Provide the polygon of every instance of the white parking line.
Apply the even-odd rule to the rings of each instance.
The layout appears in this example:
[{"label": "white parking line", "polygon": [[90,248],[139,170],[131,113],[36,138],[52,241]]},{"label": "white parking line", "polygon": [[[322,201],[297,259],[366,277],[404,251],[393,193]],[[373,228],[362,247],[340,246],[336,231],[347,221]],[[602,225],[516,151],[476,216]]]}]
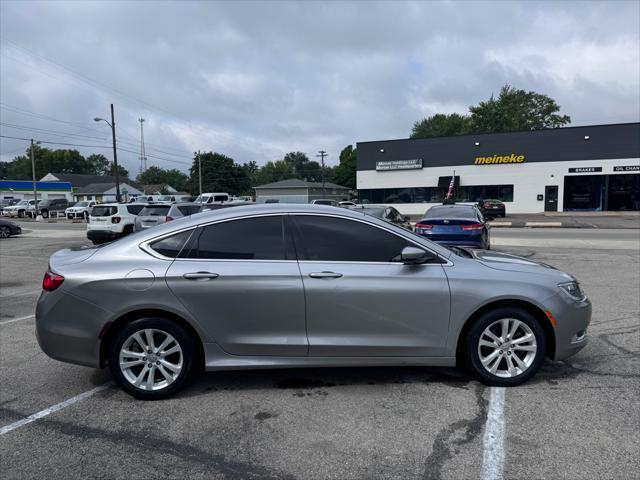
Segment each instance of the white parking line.
[{"label": "white parking line", "polygon": [[504,456],[504,437],[505,427],[504,408],[505,388],[501,387],[492,387],[490,393],[490,399],[483,441],[483,459],[480,476],[480,480],[499,480],[503,479]]},{"label": "white parking line", "polygon": [[35,413],[23,419],[0,428],[0,436],[40,419],[74,404],[110,387],[114,382],[109,382],[99,386],[45,409]]},{"label": "white parking line", "polygon": [[30,319],[35,317],[36,316],[32,314],[32,315],[25,316],[3,321],[0,321],[0,325],[3,325],[12,323],[24,320]]}]

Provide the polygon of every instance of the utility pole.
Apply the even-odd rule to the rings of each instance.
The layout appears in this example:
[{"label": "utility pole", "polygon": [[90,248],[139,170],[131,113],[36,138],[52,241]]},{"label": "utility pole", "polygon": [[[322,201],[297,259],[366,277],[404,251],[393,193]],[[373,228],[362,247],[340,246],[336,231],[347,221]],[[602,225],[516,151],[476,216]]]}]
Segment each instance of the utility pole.
[{"label": "utility pole", "polygon": [[202,165],[200,152],[198,152],[198,160],[199,180],[199,193],[200,203],[201,209],[203,204],[202,191]]},{"label": "utility pole", "polygon": [[30,153],[32,168],[33,193],[34,197],[34,219],[39,220],[38,201],[37,193],[36,178],[35,168],[34,147],[34,140],[31,138]]},{"label": "utility pole", "polygon": [[325,169],[324,158],[329,155],[324,150],[320,150],[316,156],[321,158],[321,173],[322,185],[322,189],[323,199],[325,196]]},{"label": "utility pole", "polygon": [[119,173],[117,161],[116,135],[115,132],[114,109],[113,103],[111,104],[111,122],[99,117],[95,117],[94,120],[96,122],[103,121],[108,124],[111,128],[112,132],[113,152],[113,166],[115,178],[116,188],[116,199],[119,204],[121,198],[120,194],[120,190]]},{"label": "utility pole", "polygon": [[141,130],[141,147],[139,161],[140,159],[140,173],[143,173],[147,168],[147,160],[144,142],[143,124],[145,120],[144,118],[139,118],[138,121],[140,122]]}]

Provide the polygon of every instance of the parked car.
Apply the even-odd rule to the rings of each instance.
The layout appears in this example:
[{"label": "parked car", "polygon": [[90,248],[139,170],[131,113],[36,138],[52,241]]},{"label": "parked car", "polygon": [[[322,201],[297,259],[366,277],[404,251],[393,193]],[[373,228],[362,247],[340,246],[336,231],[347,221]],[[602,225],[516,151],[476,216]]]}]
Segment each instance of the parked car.
[{"label": "parked car", "polygon": [[120,386],[136,398],[155,399],[169,396],[184,387],[190,372],[199,366],[211,370],[293,367],[412,365],[452,366],[469,364],[472,372],[487,385],[515,386],[535,375],[546,357],[561,361],[585,347],[592,306],[574,277],[543,264],[515,256],[483,251],[451,250],[384,221],[346,209],[292,204],[226,208],[179,219],[97,248],[67,249],[51,255],[36,310],[36,334],[44,353],[58,360],[99,368],[108,365]]},{"label": "parked car", "polygon": [[194,201],[194,203],[211,204],[220,204],[231,201],[231,196],[227,193],[217,192],[219,193],[204,193],[200,196],[197,197]]},{"label": "parked car", "polygon": [[365,214],[370,215],[375,217],[397,225],[410,231],[413,231],[409,218],[401,214],[393,207],[381,205],[360,205],[351,208],[355,211],[359,211]]},{"label": "parked car", "polygon": [[504,203],[499,200],[490,199],[486,199],[480,201],[477,206],[482,213],[486,217],[506,217],[506,207]]},{"label": "parked car", "polygon": [[310,202],[310,203],[315,205],[319,205],[332,206],[337,207],[339,203],[335,200],[327,199],[315,199]]},{"label": "parked car", "polygon": [[352,201],[341,201],[337,204],[341,207],[353,207],[358,206],[358,204]]},{"label": "parked car", "polygon": [[157,198],[156,202],[164,203],[187,202],[191,202],[193,199],[193,197],[189,195],[162,195],[158,197]]},{"label": "parked car", "polygon": [[0,238],[7,238],[13,235],[18,235],[22,233],[21,227],[17,224],[8,220],[0,219]]},{"label": "parked car", "polygon": [[8,206],[3,208],[3,214],[12,218],[15,217],[24,218],[27,208],[31,205],[35,205],[35,200],[31,199],[32,200],[22,200],[13,205]]},{"label": "parked car", "polygon": [[145,204],[125,204],[112,203],[108,204],[100,204],[93,207],[89,217],[89,222],[87,226],[87,237],[94,245],[111,241],[125,236],[133,232],[135,222],[135,218],[145,206]]},{"label": "parked car", "polygon": [[[38,206],[38,211],[43,218],[49,218],[51,212],[58,212],[62,211],[66,216],[66,210],[69,206],[69,202],[63,198],[61,199],[50,199],[39,201]],[[35,216],[35,205],[31,205],[26,209],[26,214],[31,217]]]},{"label": "parked car", "polygon": [[200,212],[201,208],[200,204],[192,203],[177,203],[172,205],[158,204],[149,204],[145,206],[135,218],[134,231],[141,231],[181,217],[188,216]]},{"label": "parked car", "polygon": [[65,210],[65,214],[68,219],[81,218],[88,219],[90,215],[92,208],[96,205],[96,201],[80,201]]},{"label": "parked car", "polygon": [[476,206],[472,205],[455,204],[453,205],[440,205],[431,207],[424,216],[415,226],[415,233],[436,242],[447,246],[451,245],[484,249],[490,249],[490,227],[482,214]]},{"label": "parked car", "polygon": [[0,199],[0,214],[4,215],[3,210],[4,208],[10,206],[17,204],[20,200],[19,199],[11,198],[2,198],[4,199]]}]

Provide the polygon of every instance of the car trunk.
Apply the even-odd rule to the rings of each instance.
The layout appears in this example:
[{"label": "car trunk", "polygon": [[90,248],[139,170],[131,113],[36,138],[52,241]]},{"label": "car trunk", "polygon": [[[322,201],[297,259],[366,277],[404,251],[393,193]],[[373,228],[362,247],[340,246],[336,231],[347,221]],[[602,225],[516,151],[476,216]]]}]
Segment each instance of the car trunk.
[{"label": "car trunk", "polygon": [[151,205],[144,207],[138,216],[137,219],[138,224],[143,228],[149,228],[157,225],[166,222],[166,217],[170,209],[170,205]]},{"label": "car trunk", "polygon": [[[481,233],[481,229],[468,229],[462,228],[474,225],[478,225],[478,221],[474,219],[422,219],[416,226],[416,231],[421,230],[426,232],[427,238],[434,240],[463,241],[467,239],[472,235]],[[426,230],[420,228],[421,225],[431,225],[431,228]]]}]

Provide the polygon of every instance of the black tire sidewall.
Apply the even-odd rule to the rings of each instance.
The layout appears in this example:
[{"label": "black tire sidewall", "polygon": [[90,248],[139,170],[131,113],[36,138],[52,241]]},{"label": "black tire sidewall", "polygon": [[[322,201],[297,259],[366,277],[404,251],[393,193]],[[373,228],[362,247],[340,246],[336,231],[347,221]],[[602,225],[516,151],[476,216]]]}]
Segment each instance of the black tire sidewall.
[{"label": "black tire sidewall", "polygon": [[[546,356],[546,339],[544,329],[534,315],[524,309],[507,307],[503,307],[485,313],[472,325],[467,335],[465,349],[467,364],[478,379],[485,385],[506,387],[522,384],[535,375],[542,365]],[[504,378],[493,375],[482,366],[478,353],[477,347],[480,336],[487,326],[502,318],[513,318],[521,321],[529,326],[536,337],[537,351],[536,356],[531,366],[522,374],[514,378]]]},{"label": "black tire sidewall", "polygon": [[[112,337],[108,347],[110,370],[117,383],[128,393],[137,399],[146,400],[158,400],[170,397],[182,388],[186,383],[193,367],[195,350],[193,341],[184,329],[174,322],[163,318],[142,318],[126,324]],[[179,343],[183,353],[183,368],[177,379],[169,386],[159,391],[147,391],[139,389],[129,383],[120,370],[119,365],[119,352],[122,345],[130,335],[137,331],[150,328],[162,330],[173,336]]]}]

